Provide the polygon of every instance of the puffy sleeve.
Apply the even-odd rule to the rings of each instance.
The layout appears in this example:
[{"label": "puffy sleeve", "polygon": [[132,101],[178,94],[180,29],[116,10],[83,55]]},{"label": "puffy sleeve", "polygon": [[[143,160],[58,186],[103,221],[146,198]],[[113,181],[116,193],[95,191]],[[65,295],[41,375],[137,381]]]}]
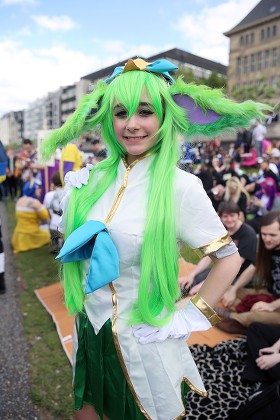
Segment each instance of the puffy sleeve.
[{"label": "puffy sleeve", "polygon": [[196,253],[201,258],[206,255],[213,254],[219,258],[219,252],[223,250],[221,257],[236,252],[237,249],[215,210],[210,199],[206,193],[199,178],[192,174],[184,173],[177,182],[176,195],[176,201],[179,205],[177,208],[177,230],[180,240],[188,244]]},{"label": "puffy sleeve", "polygon": [[64,180],[65,185],[63,191],[63,196],[60,203],[62,214],[58,223],[58,229],[62,234],[65,230],[65,222],[66,224],[65,216],[67,208],[69,203],[71,192],[75,187],[80,189],[83,185],[87,185],[89,180],[89,175],[94,166],[88,163],[85,167],[77,171],[70,171],[66,173]]}]

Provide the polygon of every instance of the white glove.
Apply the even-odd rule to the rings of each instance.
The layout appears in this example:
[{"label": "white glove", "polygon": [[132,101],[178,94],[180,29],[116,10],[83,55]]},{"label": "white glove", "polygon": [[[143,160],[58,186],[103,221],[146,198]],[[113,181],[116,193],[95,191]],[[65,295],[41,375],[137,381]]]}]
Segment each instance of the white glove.
[{"label": "white glove", "polygon": [[199,309],[190,301],[185,308],[174,313],[170,322],[162,327],[158,327],[147,324],[144,324],[133,326],[133,333],[140,344],[146,344],[154,342],[162,342],[168,338],[182,338],[187,339],[192,331],[204,331],[209,329],[212,325]]},{"label": "white glove", "polygon": [[67,190],[72,187],[81,188],[83,184],[84,185],[88,184],[90,170],[94,167],[92,164],[88,164],[83,168],[77,171],[71,171],[67,172],[64,179],[65,185],[65,189]]}]

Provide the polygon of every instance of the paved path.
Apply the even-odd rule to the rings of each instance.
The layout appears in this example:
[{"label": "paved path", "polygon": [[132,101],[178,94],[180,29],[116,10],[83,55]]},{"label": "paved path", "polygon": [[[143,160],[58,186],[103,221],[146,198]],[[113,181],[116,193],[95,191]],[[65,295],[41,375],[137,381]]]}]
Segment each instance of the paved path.
[{"label": "paved path", "polygon": [[22,316],[18,302],[18,294],[17,275],[15,267],[13,255],[10,244],[10,236],[7,227],[6,208],[4,203],[0,201],[0,212],[2,223],[2,227],[3,241],[5,253],[5,274],[7,291],[4,295],[0,295],[0,420],[33,420],[41,418],[30,398],[30,393],[28,370],[28,349],[23,330],[22,323]]}]

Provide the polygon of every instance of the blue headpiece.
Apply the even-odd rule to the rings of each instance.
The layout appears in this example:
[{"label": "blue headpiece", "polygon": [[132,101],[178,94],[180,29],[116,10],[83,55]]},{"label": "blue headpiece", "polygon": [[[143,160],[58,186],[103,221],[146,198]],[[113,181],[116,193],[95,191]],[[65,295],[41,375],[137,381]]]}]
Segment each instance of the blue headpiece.
[{"label": "blue headpiece", "polygon": [[162,76],[168,83],[172,84],[176,83],[169,73],[169,71],[177,70],[178,68],[177,66],[165,59],[159,59],[151,63],[147,62],[140,58],[136,59],[129,59],[125,65],[126,66],[119,66],[115,68],[111,76],[103,81],[108,84],[117,76],[128,71],[136,70],[140,70],[149,72],[157,74]]}]

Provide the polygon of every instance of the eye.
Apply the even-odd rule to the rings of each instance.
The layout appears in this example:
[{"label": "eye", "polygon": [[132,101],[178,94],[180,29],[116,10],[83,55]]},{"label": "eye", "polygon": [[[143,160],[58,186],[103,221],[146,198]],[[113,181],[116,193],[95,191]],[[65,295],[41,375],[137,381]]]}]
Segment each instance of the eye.
[{"label": "eye", "polygon": [[146,117],[144,116],[149,116],[154,114],[154,111],[148,108],[149,109],[140,109],[139,112],[140,115]]},{"label": "eye", "polygon": [[127,118],[127,111],[125,109],[121,109],[117,111],[115,111],[114,116],[118,118]]}]

